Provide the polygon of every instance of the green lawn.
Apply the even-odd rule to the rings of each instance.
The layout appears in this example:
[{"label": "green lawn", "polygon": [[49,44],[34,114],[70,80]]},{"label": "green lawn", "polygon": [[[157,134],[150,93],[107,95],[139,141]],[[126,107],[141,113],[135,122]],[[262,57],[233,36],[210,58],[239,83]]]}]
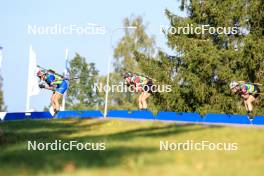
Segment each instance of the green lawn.
[{"label": "green lawn", "polygon": [[[182,125],[173,123],[153,122],[145,121],[82,119],[68,119],[64,120],[31,120],[8,122],[0,123],[0,128],[5,133],[0,135],[0,176],[19,175],[83,175],[109,175],[114,176],[125,175],[163,176],[172,175],[196,175],[215,176],[231,175],[248,176],[263,175],[264,157],[264,128],[244,127],[222,127],[199,125]],[[57,139],[66,142],[72,140],[76,140],[83,143],[88,142],[106,142],[106,151],[80,151],[76,150],[70,151],[27,151],[27,140],[35,140],[39,142],[52,142]],[[202,151],[160,151],[160,140],[172,142],[185,142],[190,139],[196,142],[207,140],[214,143],[221,142],[238,143],[238,151],[212,151],[208,150]]]}]

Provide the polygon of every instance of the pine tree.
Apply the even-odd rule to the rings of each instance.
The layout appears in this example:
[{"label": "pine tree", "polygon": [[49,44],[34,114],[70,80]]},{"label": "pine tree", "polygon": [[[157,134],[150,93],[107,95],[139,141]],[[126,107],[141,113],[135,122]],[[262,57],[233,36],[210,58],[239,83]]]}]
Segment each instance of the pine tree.
[{"label": "pine tree", "polygon": [[[189,1],[183,0],[180,8],[188,12],[188,17],[184,18],[178,16],[167,10],[166,15],[170,21],[170,27],[184,27],[191,23],[194,27],[201,25],[209,25],[212,27],[237,27],[239,32],[236,34],[221,35],[216,33],[212,34],[207,33],[203,34],[189,34],[164,32],[167,37],[167,45],[177,53],[175,57],[170,57],[165,53],[161,52],[157,58],[152,58],[139,52],[136,53],[140,65],[147,74],[151,74],[155,79],[162,83],[171,84],[173,88],[171,93],[158,94],[154,96],[157,108],[176,111],[197,111],[201,113],[215,112],[232,113],[241,113],[245,112],[239,97],[236,97],[230,93],[228,86],[231,80],[244,80],[248,82],[256,82],[263,83],[264,55],[264,6],[262,0],[249,1],[229,0],[224,1],[216,0],[193,0]],[[264,102],[262,96],[257,103],[258,108],[257,113],[264,113]]]}]

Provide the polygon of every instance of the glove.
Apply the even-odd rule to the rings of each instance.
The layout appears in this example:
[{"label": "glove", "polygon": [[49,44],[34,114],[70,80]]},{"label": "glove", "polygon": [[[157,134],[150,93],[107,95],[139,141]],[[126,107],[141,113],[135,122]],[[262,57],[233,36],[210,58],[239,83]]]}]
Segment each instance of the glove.
[{"label": "glove", "polygon": [[47,87],[43,84],[39,84],[39,88],[42,88],[40,89]]}]

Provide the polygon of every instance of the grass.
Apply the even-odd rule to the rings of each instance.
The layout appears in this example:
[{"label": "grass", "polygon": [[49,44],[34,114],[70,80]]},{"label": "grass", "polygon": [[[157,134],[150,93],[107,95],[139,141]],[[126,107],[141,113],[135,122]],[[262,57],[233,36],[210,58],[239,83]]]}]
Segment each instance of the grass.
[{"label": "grass", "polygon": [[[202,125],[182,125],[171,123],[143,121],[115,120],[83,119],[64,119],[62,120],[54,119],[52,120],[33,120],[17,121],[0,123],[0,128],[3,132],[0,136],[0,176],[13,175],[32,175],[36,176],[41,175],[96,175],[107,175],[111,176],[122,175],[135,175],[156,176],[154,175],[170,176],[179,175],[184,176],[195,174],[209,176],[237,175],[244,176],[263,175],[264,157],[264,128],[244,127],[213,127]],[[61,140],[64,142],[75,140],[82,143],[89,142],[106,142],[106,151],[80,151],[76,150],[70,151],[27,151],[27,140],[35,140],[39,142],[54,142],[54,140]],[[160,151],[159,146],[161,140],[172,142],[185,142],[190,139],[195,142],[199,142],[205,140],[215,143],[219,142],[232,143],[236,142],[238,145],[238,151],[212,151],[208,150],[202,151]]]}]

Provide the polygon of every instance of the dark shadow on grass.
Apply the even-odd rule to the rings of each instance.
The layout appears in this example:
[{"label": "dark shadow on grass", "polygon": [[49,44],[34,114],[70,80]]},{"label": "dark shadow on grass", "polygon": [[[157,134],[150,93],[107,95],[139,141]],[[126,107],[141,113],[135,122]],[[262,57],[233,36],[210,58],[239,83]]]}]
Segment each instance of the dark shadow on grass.
[{"label": "dark shadow on grass", "polygon": [[12,121],[1,124],[0,128],[4,129],[4,135],[1,139],[0,144],[0,148],[7,145],[23,142],[27,142],[29,140],[40,140],[44,142],[50,141],[51,140],[60,139],[62,135],[69,135],[79,131],[83,129],[88,130],[92,130],[91,128],[94,126],[99,126],[103,125],[109,122],[105,121],[91,121],[90,123],[80,126],[78,125],[80,124],[82,120],[80,119],[70,119],[73,120],[69,123],[63,123],[63,122],[68,120],[62,119],[64,120],[32,120],[16,121]]},{"label": "dark shadow on grass", "polygon": [[139,128],[131,130],[123,131],[117,133],[106,135],[101,136],[97,136],[97,138],[104,138],[114,140],[126,141],[139,137],[153,137],[151,138],[160,137],[158,138],[166,137],[174,135],[177,135],[182,133],[186,133],[190,132],[203,130],[209,128],[220,128],[218,127],[213,127],[200,125],[186,124],[177,124],[173,123],[165,126],[159,126]]},{"label": "dark shadow on grass", "polygon": [[88,151],[84,150],[78,151],[79,150],[67,151],[25,151],[25,149],[18,150],[2,153],[0,158],[1,168],[11,168],[20,169],[27,168],[29,173],[33,174],[40,171],[47,172],[51,171],[52,173],[56,172],[60,172],[66,169],[67,166],[70,162],[77,169],[82,168],[86,168],[110,167],[125,164],[121,162],[123,159],[132,155],[139,155],[146,152],[151,153],[157,151],[153,148],[149,148],[125,147],[112,147],[104,151]]},{"label": "dark shadow on grass", "polygon": [[177,134],[185,132],[184,133],[191,131],[201,130],[202,128],[192,125],[183,125],[171,124],[166,126],[160,127],[153,127],[141,128],[133,130],[130,130],[114,134],[108,137],[112,137],[114,138],[118,137],[118,138],[123,136],[123,137],[127,138],[128,137],[166,137],[168,136]]},{"label": "dark shadow on grass", "polygon": [[[70,119],[72,121],[69,123],[63,123],[64,121],[67,122],[69,119],[51,119],[37,120],[33,120],[27,119],[29,120],[8,121],[3,123],[0,123],[0,127],[10,130],[16,131],[17,130],[23,130],[45,128],[53,128],[51,127],[60,128],[69,128],[74,127],[78,125],[82,122],[83,119],[77,118],[73,119]],[[99,121],[87,125],[89,126],[93,126],[94,124],[95,123],[99,125],[101,125],[108,122],[104,121]]]},{"label": "dark shadow on grass", "polygon": [[[110,121],[106,120],[98,120],[80,124],[82,120],[81,119],[63,123],[63,120],[43,120],[10,122],[1,124],[0,127],[6,131],[4,138],[4,144],[0,145],[0,173],[6,171],[11,171],[9,175],[13,173],[17,174],[20,170],[25,170],[32,175],[40,171],[53,173],[62,171],[71,163],[76,169],[81,168],[92,168],[111,167],[124,164],[124,158],[135,157],[140,156],[141,153],[154,153],[159,151],[159,146],[147,147],[125,147],[121,145],[118,145],[118,141],[128,141],[138,137],[142,138],[165,137],[193,131],[202,130],[208,128],[198,125],[188,125],[171,124],[164,126],[157,125],[130,130],[120,131],[116,133],[103,135],[88,135],[76,138],[72,137],[63,138],[62,136],[67,136],[81,130],[91,130],[92,127],[97,126],[103,128],[108,128],[103,126]],[[53,142],[56,140],[60,140],[63,142],[67,142],[73,140],[83,143],[88,142],[94,142],[115,141],[115,146],[105,146],[108,148],[104,151],[88,151],[84,150],[62,151],[27,151],[27,141],[35,141],[40,142]]]}]

